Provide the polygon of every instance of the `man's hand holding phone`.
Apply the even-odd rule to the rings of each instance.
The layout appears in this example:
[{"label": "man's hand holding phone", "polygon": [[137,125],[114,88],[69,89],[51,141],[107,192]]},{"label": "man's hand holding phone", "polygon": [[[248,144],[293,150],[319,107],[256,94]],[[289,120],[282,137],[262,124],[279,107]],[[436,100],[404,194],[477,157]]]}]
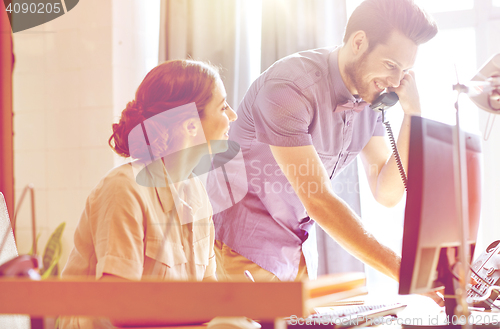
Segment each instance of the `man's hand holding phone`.
[{"label": "man's hand holding phone", "polygon": [[396,92],[399,98],[400,103],[403,110],[406,115],[416,115],[420,116],[421,112],[420,101],[415,79],[415,75],[414,71],[410,70],[403,76],[403,78],[400,82],[399,86],[395,88],[389,87],[388,90],[392,92]]}]

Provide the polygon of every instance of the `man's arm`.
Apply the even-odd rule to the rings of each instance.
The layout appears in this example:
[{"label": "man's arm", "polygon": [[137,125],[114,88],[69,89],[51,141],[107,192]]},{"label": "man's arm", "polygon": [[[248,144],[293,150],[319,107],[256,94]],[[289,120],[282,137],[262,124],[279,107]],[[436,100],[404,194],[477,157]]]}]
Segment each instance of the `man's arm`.
[{"label": "man's arm", "polygon": [[[404,187],[395,158],[384,136],[373,136],[361,152],[361,159],[368,179],[369,185],[373,195],[377,202],[387,207],[393,207],[400,201],[404,193]],[[411,116],[405,115],[399,135],[397,143],[398,152],[406,172],[408,167],[409,145],[410,122]]]},{"label": "man's arm", "polygon": [[[394,251],[378,242],[363,226],[357,215],[350,209],[348,205],[334,194],[329,177],[314,147],[310,146],[286,147],[270,146],[273,156],[282,170],[310,216],[334,239],[343,247],[360,260],[392,278],[398,281],[399,275],[400,258]],[[306,166],[308,171],[303,171]]]},{"label": "man's arm", "polygon": [[[395,158],[384,137],[380,136],[373,136],[361,152],[361,157],[372,193],[377,201],[384,206],[391,207],[396,205],[401,199],[404,193],[404,187]],[[398,137],[397,146],[403,166],[406,173],[408,167],[409,145],[411,116],[420,115],[421,112],[418,93],[416,86],[415,79],[413,71],[409,71],[404,77],[397,88],[390,89],[398,94],[401,106],[405,114]]]}]

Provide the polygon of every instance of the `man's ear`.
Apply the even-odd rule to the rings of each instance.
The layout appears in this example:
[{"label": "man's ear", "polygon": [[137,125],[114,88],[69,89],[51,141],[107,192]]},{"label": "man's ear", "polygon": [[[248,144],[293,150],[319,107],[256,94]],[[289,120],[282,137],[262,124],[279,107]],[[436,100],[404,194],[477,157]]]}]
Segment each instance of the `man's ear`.
[{"label": "man's ear", "polygon": [[354,54],[354,55],[358,55],[362,53],[368,49],[368,40],[365,32],[361,30],[360,30],[356,32],[355,32],[352,37],[350,43],[351,49]]},{"label": "man's ear", "polygon": [[191,136],[193,137],[197,135],[200,127],[200,124],[199,119],[192,118],[184,121],[182,124],[183,131],[189,136]]}]

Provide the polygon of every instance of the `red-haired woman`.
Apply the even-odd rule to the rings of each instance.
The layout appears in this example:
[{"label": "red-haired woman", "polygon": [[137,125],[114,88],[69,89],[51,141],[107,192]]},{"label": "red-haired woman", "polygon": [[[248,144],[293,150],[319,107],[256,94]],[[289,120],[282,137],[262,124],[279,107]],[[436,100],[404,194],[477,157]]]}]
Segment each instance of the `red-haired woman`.
[{"label": "red-haired woman", "polygon": [[[189,60],[173,60],[159,65],[149,72],[137,90],[135,100],[130,102],[122,113],[119,123],[113,125],[113,133],[108,142],[114,151],[124,157],[130,157],[135,160],[112,169],[90,193],[74,236],[74,246],[61,277],[84,276],[98,279],[109,275],[137,281],[146,276],[170,280],[215,280],[214,233],[211,207],[205,190],[200,180],[192,172],[203,156],[225,150],[213,141],[225,141],[228,137],[229,123],[237,118],[236,114],[226,102],[226,92],[216,68],[201,62]],[[106,322],[88,318],[62,318],[61,323],[63,328],[103,327]]]}]

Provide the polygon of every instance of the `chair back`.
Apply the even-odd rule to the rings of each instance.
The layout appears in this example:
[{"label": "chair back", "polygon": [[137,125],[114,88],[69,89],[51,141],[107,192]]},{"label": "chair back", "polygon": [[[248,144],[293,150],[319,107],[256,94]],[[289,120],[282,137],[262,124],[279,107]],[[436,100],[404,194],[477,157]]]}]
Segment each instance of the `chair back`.
[{"label": "chair back", "polygon": [[18,253],[15,241],[7,208],[3,194],[0,191],[0,265],[18,256]]},{"label": "chair back", "polygon": [[[7,208],[3,194],[0,191],[0,265],[1,265],[17,257],[18,253],[15,241]],[[31,328],[29,316],[21,315],[0,315],[0,328],[25,329]]]}]

